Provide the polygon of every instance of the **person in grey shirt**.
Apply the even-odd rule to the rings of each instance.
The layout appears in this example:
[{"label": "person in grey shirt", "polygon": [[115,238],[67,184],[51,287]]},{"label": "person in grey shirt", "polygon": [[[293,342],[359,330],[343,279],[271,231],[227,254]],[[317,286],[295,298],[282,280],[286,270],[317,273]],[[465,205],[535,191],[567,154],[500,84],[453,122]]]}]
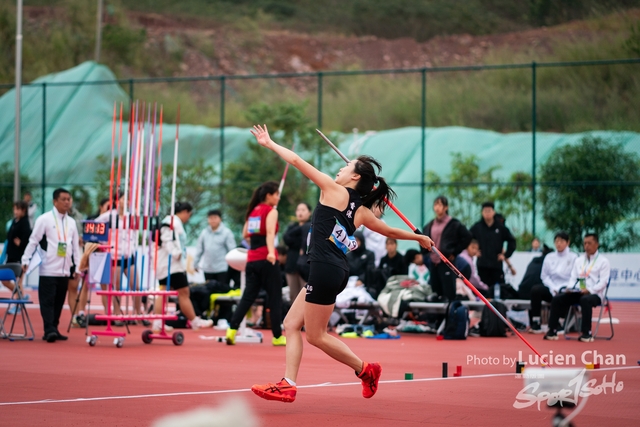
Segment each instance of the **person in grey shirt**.
[{"label": "person in grey shirt", "polygon": [[194,263],[196,270],[203,270],[206,281],[215,280],[222,283],[228,283],[227,270],[228,272],[228,265],[225,259],[226,254],[237,246],[232,232],[222,221],[222,215],[220,210],[213,209],[208,212],[208,226],[201,232],[196,245],[196,253]]}]

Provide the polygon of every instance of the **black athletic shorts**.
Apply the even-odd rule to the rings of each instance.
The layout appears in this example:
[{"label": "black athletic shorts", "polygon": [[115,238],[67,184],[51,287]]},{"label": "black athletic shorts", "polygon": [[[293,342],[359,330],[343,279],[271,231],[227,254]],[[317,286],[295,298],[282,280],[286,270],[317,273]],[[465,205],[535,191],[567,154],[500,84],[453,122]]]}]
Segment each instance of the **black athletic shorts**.
[{"label": "black athletic shorts", "polygon": [[306,302],[322,305],[328,305],[335,304],[336,296],[342,292],[347,286],[349,276],[349,272],[333,264],[312,261],[310,264],[309,278],[306,287]]},{"label": "black athletic shorts", "polygon": [[124,265],[124,268],[127,269],[131,266],[131,267],[135,267],[135,256],[130,256],[132,257],[125,258],[119,257],[116,262],[116,267],[120,267]]},{"label": "black athletic shorts", "polygon": [[[170,275],[170,281],[167,290],[177,290],[183,288],[190,286],[189,285],[186,273],[182,272],[177,272],[179,273],[174,273]],[[159,280],[159,284],[162,286],[167,286],[168,278],[164,278]]]}]

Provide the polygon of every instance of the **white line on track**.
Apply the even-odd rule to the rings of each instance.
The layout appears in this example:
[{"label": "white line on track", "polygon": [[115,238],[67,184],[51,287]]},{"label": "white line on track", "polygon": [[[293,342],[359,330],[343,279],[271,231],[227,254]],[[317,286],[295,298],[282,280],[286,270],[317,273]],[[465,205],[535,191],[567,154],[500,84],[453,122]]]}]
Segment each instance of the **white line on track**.
[{"label": "white line on track", "polygon": [[[48,399],[36,401],[6,402],[0,402],[0,406],[34,405],[39,404],[64,403],[70,403],[115,400],[151,398],[182,396],[207,395],[237,393],[243,393],[251,390],[249,389],[231,389],[229,390],[221,390],[182,392],[150,394],[115,396],[109,396],[86,398],[60,399]],[[513,373],[502,373],[500,374],[489,374],[457,377],[439,378],[440,377],[406,380],[391,380],[379,381],[383,384],[427,382],[436,381],[453,381],[458,380],[486,378],[507,377],[517,375]],[[297,386],[301,388],[339,387],[348,386],[359,385],[361,382],[348,382],[346,383],[324,383],[320,384]],[[599,371],[612,371],[640,369],[640,366],[620,366],[608,368],[600,368]]]}]

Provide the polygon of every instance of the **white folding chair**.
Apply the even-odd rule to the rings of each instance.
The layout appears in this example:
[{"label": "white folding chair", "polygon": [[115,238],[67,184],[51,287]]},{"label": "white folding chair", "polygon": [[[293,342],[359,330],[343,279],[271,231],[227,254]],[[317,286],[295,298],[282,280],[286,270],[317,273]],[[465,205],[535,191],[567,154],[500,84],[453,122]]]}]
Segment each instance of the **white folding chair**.
[{"label": "white folding chair", "polygon": [[[600,309],[598,317],[596,321],[596,326],[593,335],[593,339],[597,338],[609,340],[613,338],[614,334],[613,321],[610,302],[607,295],[610,284],[610,279],[605,289],[603,299],[600,305]],[[568,330],[574,321],[575,323],[575,327],[577,331],[581,331],[581,325],[582,319],[581,312],[581,308],[579,304],[573,304],[570,308],[565,321],[565,339],[576,339],[578,338],[569,336]],[[611,335],[603,337],[598,337],[599,328],[605,309],[608,315]]]}]

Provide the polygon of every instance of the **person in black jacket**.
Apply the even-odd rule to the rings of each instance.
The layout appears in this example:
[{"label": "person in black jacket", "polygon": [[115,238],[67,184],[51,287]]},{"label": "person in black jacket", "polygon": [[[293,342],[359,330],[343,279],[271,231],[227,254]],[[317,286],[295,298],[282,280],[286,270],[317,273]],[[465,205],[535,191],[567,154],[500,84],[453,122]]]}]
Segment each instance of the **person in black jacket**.
[{"label": "person in black jacket", "polygon": [[27,214],[28,210],[28,204],[23,201],[16,201],[13,205],[14,218],[8,231],[7,236],[7,263],[21,263],[21,259],[27,246],[31,232],[31,228]]},{"label": "person in black jacket", "polygon": [[386,238],[386,247],[387,253],[380,261],[378,268],[385,271],[387,278],[394,275],[404,275],[408,274],[408,267],[403,257],[397,250],[397,240],[392,238]]},{"label": "person in black jacket", "polygon": [[[482,219],[473,225],[470,231],[473,236],[479,243],[480,251],[480,255],[477,260],[477,265],[478,273],[482,281],[489,286],[489,296],[493,297],[496,284],[504,284],[504,275],[502,263],[512,255],[516,248],[516,241],[514,237],[503,221],[499,221],[496,215],[493,202],[486,202],[482,204]],[[504,248],[504,242],[508,244],[505,252]]]},{"label": "person in black jacket", "polygon": [[310,271],[309,258],[307,251],[308,250],[307,241],[311,226],[311,222],[307,222],[301,226],[301,237],[299,257],[298,258],[296,267],[298,273],[302,279],[305,283],[305,285],[308,280]]},{"label": "person in black jacket", "polygon": [[369,291],[368,287],[370,284],[368,279],[374,271],[375,267],[375,254],[366,248],[364,235],[362,231],[356,231],[353,235],[358,243],[358,248],[347,253],[346,256],[349,266],[349,276],[357,276],[358,280],[357,285],[360,286],[364,284],[368,291]]},{"label": "person in black jacket", "polygon": [[[444,196],[438,196],[434,201],[433,208],[436,218],[424,226],[424,233],[432,238],[436,246],[443,255],[453,262],[456,258],[469,244],[472,238],[471,234],[467,228],[458,220],[449,216],[448,211],[448,199]],[[423,256],[426,260],[428,256],[431,261],[426,264],[429,265],[431,275],[430,280],[431,287],[434,292],[445,299],[452,301],[456,298],[456,276],[450,269],[441,259],[439,255],[434,252],[423,250]]]},{"label": "person in black jacket", "polygon": [[[31,232],[31,228],[28,216],[28,204],[23,201],[17,201],[13,205],[14,218],[7,233],[6,252],[7,256],[6,263],[21,263],[21,259],[28,243]],[[2,282],[10,291],[14,291],[14,283],[7,281]]]},{"label": "person in black jacket", "polygon": [[[285,266],[284,270],[286,275],[286,279],[289,289],[290,300],[292,303],[305,285],[305,281],[298,272],[297,263],[300,253],[302,238],[302,226],[310,221],[311,212],[311,208],[309,204],[303,202],[299,204],[296,209],[296,222],[290,224],[284,234],[283,238],[284,242],[287,246],[287,253]],[[306,239],[306,235],[303,237]]]}]

